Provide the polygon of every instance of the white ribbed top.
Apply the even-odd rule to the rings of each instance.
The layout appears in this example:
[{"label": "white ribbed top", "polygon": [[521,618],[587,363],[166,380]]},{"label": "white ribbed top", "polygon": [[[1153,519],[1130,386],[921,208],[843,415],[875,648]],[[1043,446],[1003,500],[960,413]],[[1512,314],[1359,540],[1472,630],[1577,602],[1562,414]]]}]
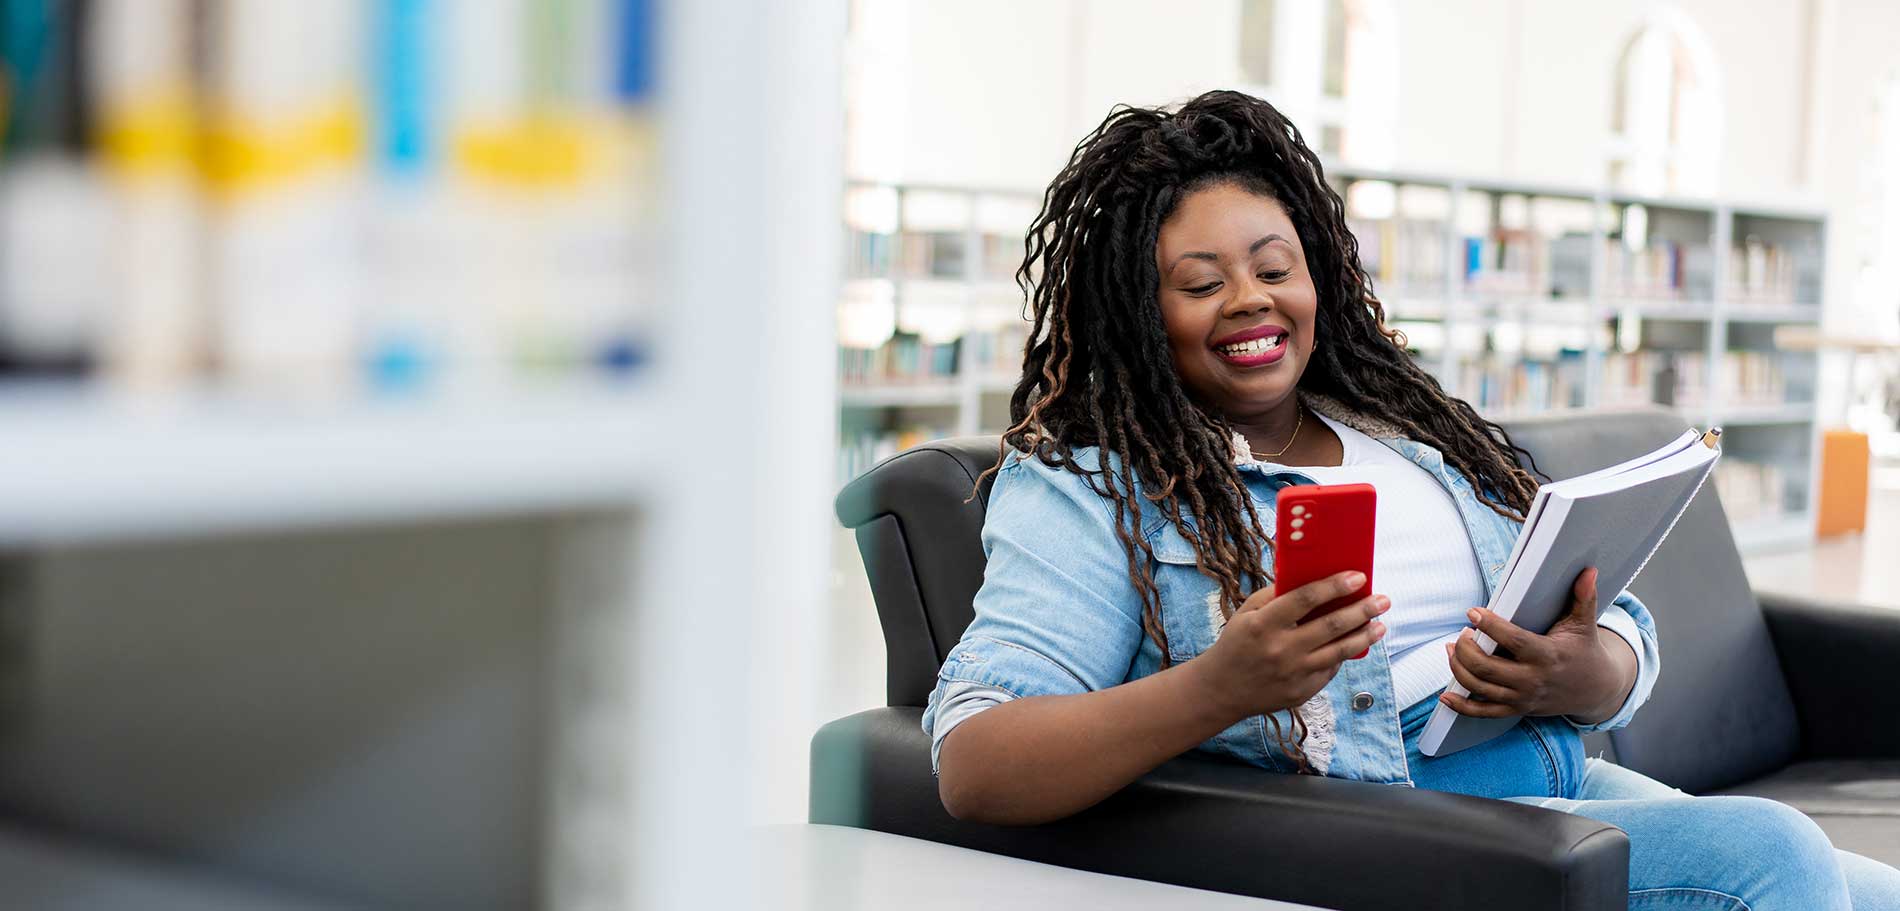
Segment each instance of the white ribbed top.
[{"label": "white ribbed top", "polygon": [[1471,541],[1450,492],[1427,471],[1365,434],[1313,412],[1337,434],[1345,451],[1341,466],[1291,466],[1322,484],[1369,483],[1377,490],[1373,590],[1391,597],[1392,609],[1380,619],[1389,627],[1384,644],[1390,658],[1396,705],[1401,709],[1433,694],[1452,680],[1442,643],[1451,642],[1468,623],[1464,612],[1485,603],[1484,581]]}]

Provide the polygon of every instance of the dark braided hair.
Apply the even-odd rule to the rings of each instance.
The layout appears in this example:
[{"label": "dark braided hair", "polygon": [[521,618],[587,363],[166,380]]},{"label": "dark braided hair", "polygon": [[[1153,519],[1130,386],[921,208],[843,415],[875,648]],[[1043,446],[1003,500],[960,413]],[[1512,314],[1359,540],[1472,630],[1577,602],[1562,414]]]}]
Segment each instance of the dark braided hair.
[{"label": "dark braided hair", "polygon": [[[1163,668],[1172,662],[1148,545],[1141,531],[1144,498],[1193,546],[1199,570],[1217,582],[1222,615],[1231,616],[1250,592],[1267,584],[1269,541],[1236,469],[1232,427],[1191,399],[1175,371],[1157,301],[1159,282],[1155,253],[1160,226],[1182,199],[1201,188],[1228,182],[1279,202],[1299,232],[1318,295],[1315,349],[1298,386],[1396,426],[1410,439],[1435,447],[1497,513],[1521,519],[1538,486],[1516,459],[1525,452],[1463,400],[1452,397],[1405,351],[1403,335],[1384,326],[1384,312],[1362,267],[1341,199],[1325,182],[1320,162],[1291,123],[1266,101],[1232,91],[1213,91],[1172,110],[1119,107],[1082,141],[1045,193],[1041,211],[1026,236],[1026,257],[1017,274],[1033,319],[1020,380],[1011,397],[1011,427],[1003,434],[996,471],[1010,448],[1075,473],[1115,506],[1116,527],[1133,583],[1143,601],[1143,629],[1159,648]],[[1099,464],[1077,462],[1075,450],[1099,446]]]}]

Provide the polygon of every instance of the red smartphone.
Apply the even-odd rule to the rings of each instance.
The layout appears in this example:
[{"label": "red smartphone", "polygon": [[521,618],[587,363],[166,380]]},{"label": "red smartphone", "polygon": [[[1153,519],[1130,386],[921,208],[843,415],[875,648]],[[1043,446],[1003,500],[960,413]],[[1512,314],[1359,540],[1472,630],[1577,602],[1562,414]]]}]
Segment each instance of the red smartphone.
[{"label": "red smartphone", "polygon": [[[1365,584],[1355,592],[1317,607],[1301,619],[1302,623],[1355,603],[1371,594],[1375,536],[1376,490],[1371,484],[1358,483],[1337,485],[1297,485],[1279,489],[1276,500],[1275,591],[1284,592],[1344,571],[1355,570],[1364,574]],[[1353,657],[1364,658],[1369,650]]]}]

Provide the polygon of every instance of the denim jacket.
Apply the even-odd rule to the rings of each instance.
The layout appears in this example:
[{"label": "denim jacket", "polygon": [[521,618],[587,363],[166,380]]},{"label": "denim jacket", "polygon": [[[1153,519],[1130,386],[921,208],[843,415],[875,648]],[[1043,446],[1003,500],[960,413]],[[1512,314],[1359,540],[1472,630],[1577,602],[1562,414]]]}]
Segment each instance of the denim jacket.
[{"label": "denim jacket", "polygon": [[[975,618],[945,661],[923,717],[924,729],[932,733],[947,691],[980,687],[998,700],[1099,690],[1155,673],[1162,668],[1158,646],[1143,632],[1141,600],[1128,577],[1128,564],[1117,535],[1112,505],[1076,474],[1018,454],[996,474],[981,538],[988,563],[975,603]],[[1290,714],[1297,710],[1309,729],[1305,750],[1315,769],[1329,776],[1382,783],[1411,784],[1386,646],[1380,640],[1365,659],[1347,660],[1321,692],[1299,708],[1278,713],[1281,730],[1290,730]],[[1191,660],[1212,645],[1224,624],[1215,582],[1197,570],[1192,545],[1146,501],[1142,532],[1153,553],[1152,571],[1173,663]],[[1522,524],[1481,504],[1468,482],[1433,449],[1321,396],[1302,395],[1308,406],[1379,441],[1437,478],[1452,495],[1481,568],[1487,600],[1494,592]],[[1580,731],[1623,727],[1647,698],[1659,672],[1659,654],[1653,619],[1641,602],[1625,590],[1600,614],[1599,623],[1628,640],[1638,657],[1639,673],[1628,699],[1613,716]],[[1199,747],[1268,768],[1291,772],[1295,763],[1278,749],[1265,716],[1253,716],[1231,726]],[[1315,483],[1299,471],[1254,461],[1241,447],[1235,461],[1265,528],[1272,529],[1275,493],[1285,486]],[[1098,468],[1100,452],[1089,447],[1075,452],[1082,468]]]}]

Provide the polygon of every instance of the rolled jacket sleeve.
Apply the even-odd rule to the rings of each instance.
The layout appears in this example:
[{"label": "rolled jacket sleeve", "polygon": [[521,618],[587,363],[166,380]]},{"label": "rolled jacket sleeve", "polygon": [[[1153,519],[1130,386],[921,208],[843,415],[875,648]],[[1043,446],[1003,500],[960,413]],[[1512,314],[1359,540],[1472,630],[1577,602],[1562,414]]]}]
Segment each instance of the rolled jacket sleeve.
[{"label": "rolled jacket sleeve", "polygon": [[1626,700],[1616,713],[1609,718],[1594,724],[1582,724],[1571,718],[1571,723],[1583,732],[1618,729],[1627,725],[1635,713],[1649,697],[1659,673],[1660,655],[1653,617],[1642,602],[1626,590],[1598,616],[1598,624],[1627,641],[1637,657],[1638,666],[1636,679]]},{"label": "rolled jacket sleeve", "polygon": [[974,599],[975,618],[945,660],[921,721],[933,738],[933,761],[948,731],[979,712],[1009,699],[1083,693],[1124,683],[1142,640],[1141,607],[1128,573],[1128,560],[1115,533],[1110,503],[1073,472],[1014,457],[995,477],[981,538],[987,560],[983,581]]}]

